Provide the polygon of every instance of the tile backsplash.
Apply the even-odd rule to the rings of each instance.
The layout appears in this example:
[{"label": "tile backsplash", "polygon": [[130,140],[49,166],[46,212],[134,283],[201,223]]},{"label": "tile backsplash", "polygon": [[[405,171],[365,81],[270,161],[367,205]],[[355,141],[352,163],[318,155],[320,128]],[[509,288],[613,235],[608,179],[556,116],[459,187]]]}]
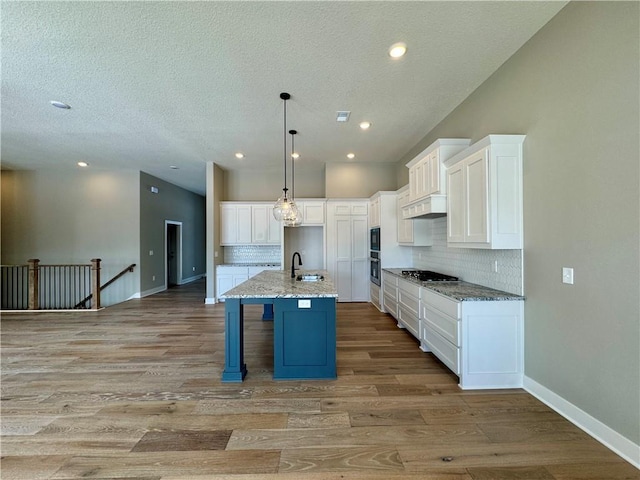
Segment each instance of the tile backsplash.
[{"label": "tile backsplash", "polygon": [[[451,248],[447,248],[446,239],[446,217],[433,219],[433,239],[434,243],[432,247],[413,247],[413,264],[414,268],[436,271],[456,276],[465,281],[505,291],[516,294],[523,295],[523,256],[521,250],[494,250]],[[496,261],[497,263],[497,272],[492,271]]]},{"label": "tile backsplash", "polygon": [[270,263],[279,264],[281,261],[281,249],[280,245],[242,245],[238,246],[230,246],[222,247],[223,251],[224,264],[239,263],[244,263],[248,264],[255,263]]}]

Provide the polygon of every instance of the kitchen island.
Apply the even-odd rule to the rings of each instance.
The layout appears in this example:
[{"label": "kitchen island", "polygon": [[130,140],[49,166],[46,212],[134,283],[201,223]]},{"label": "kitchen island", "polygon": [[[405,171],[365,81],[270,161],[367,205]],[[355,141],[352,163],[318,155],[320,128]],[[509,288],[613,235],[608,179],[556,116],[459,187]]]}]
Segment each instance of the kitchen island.
[{"label": "kitchen island", "polygon": [[[222,376],[222,382],[242,382],[248,372],[244,360],[244,305],[253,304],[273,305],[274,314],[274,379],[336,379],[336,311],[337,289],[325,272],[307,272],[321,275],[323,280],[311,281],[300,281],[291,277],[290,271],[274,270],[262,272],[228,291],[222,296],[225,300],[225,366]],[[298,274],[305,275],[305,271]]]}]

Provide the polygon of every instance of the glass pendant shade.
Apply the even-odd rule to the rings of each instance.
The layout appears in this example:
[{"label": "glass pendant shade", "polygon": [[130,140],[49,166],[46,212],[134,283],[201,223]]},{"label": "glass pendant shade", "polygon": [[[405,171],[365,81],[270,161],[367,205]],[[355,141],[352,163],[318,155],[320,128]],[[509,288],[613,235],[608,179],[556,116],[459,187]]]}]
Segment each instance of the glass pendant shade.
[{"label": "glass pendant shade", "polygon": [[283,189],[283,194],[278,198],[273,207],[273,212],[274,218],[278,221],[282,221],[286,219],[291,217],[292,204],[291,200],[287,197],[287,189]]},{"label": "glass pendant shade", "polygon": [[292,201],[290,201],[291,208],[287,216],[283,220],[285,227],[296,227],[302,225],[302,213],[295,203]]}]

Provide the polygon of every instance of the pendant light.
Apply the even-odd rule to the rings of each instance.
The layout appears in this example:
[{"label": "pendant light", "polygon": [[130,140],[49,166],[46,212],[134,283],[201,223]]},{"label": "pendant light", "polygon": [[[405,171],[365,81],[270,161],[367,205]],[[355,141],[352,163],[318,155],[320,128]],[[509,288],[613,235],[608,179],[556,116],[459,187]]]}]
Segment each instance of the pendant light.
[{"label": "pendant light", "polygon": [[283,100],[284,108],[284,128],[283,132],[284,144],[284,184],[283,193],[274,204],[273,211],[274,218],[278,221],[281,221],[291,219],[293,215],[293,209],[295,205],[292,200],[288,198],[287,177],[287,166],[286,137],[287,133],[286,126],[286,103],[291,97],[289,93],[283,92],[279,97]]},{"label": "pendant light", "polygon": [[292,176],[291,183],[291,196],[290,201],[293,205],[290,216],[283,220],[286,227],[296,227],[302,224],[303,213],[299,209],[295,203],[295,146],[294,137],[298,132],[295,130],[289,130],[289,134],[291,135],[291,172]]}]

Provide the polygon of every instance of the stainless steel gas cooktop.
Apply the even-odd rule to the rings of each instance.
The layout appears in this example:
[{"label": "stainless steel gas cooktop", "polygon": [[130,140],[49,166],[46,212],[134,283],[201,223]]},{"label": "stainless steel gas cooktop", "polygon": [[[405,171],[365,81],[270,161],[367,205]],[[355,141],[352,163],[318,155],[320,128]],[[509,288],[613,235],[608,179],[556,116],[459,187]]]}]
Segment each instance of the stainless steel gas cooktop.
[{"label": "stainless steel gas cooktop", "polygon": [[410,277],[422,281],[432,282],[445,281],[459,281],[458,277],[451,276],[443,274],[436,272],[425,270],[403,270],[402,273],[403,276]]}]

